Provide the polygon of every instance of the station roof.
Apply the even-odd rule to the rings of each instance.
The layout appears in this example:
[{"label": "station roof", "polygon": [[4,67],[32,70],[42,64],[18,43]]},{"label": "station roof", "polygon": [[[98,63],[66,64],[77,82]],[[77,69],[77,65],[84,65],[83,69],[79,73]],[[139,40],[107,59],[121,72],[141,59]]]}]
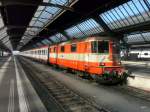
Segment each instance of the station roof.
[{"label": "station roof", "polygon": [[130,45],[135,44],[133,45],[142,44],[150,44],[150,0],[4,0],[0,2],[0,47],[6,50],[23,50],[45,45],[49,45],[62,42],[62,41],[66,41],[75,38],[82,38],[93,35],[108,35],[122,40],[126,43]]}]

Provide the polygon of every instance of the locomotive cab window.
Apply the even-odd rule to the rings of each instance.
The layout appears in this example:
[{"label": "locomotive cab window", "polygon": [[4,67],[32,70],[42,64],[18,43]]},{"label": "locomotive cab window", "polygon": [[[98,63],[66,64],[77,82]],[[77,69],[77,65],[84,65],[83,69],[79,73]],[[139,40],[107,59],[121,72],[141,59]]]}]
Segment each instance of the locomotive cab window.
[{"label": "locomotive cab window", "polygon": [[92,41],[91,44],[91,49],[92,53],[108,53],[109,51],[109,42],[107,41]]},{"label": "locomotive cab window", "polygon": [[76,44],[72,44],[71,47],[71,52],[76,52],[77,46],[76,48]]}]

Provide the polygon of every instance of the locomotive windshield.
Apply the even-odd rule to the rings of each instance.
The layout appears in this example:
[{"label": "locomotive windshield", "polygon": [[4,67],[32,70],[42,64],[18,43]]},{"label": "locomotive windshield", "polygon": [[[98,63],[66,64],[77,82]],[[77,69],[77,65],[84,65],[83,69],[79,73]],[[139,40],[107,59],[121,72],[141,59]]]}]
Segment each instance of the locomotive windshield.
[{"label": "locomotive windshield", "polygon": [[109,51],[109,42],[107,41],[92,41],[91,44],[91,49],[92,53],[108,53]]}]

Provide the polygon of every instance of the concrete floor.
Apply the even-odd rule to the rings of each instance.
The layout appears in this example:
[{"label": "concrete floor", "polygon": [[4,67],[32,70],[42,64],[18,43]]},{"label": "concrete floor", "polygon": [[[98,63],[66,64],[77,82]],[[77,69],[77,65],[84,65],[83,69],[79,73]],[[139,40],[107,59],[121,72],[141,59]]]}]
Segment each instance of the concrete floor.
[{"label": "concrete floor", "polygon": [[26,75],[17,61],[12,57],[0,57],[0,112],[47,112],[46,108],[45,108],[40,99],[36,93]]},{"label": "concrete floor", "polygon": [[58,71],[56,71],[52,69],[48,66],[34,62],[33,61],[32,63],[30,59],[29,63],[32,64],[36,67],[38,67],[44,73],[46,73],[54,77],[59,81],[75,91],[78,92],[86,97],[90,98],[99,105],[108,109],[112,111],[110,112],[150,112],[150,102],[136,97],[131,96],[121,92],[116,89],[112,89],[111,87],[104,87],[95,83],[89,83],[89,81],[86,81],[80,80],[77,78],[73,77],[67,73],[63,73]]}]

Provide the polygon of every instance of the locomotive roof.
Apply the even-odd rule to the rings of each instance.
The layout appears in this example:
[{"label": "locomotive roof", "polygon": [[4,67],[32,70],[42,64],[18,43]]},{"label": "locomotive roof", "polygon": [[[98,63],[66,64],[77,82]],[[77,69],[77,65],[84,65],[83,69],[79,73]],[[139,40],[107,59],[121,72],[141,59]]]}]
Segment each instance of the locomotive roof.
[{"label": "locomotive roof", "polygon": [[96,37],[91,37],[79,39],[77,38],[70,41],[63,42],[58,45],[61,45],[73,43],[80,42],[87,42],[97,40],[114,40],[114,38],[108,37],[104,36],[106,37],[102,36],[94,36]]}]

